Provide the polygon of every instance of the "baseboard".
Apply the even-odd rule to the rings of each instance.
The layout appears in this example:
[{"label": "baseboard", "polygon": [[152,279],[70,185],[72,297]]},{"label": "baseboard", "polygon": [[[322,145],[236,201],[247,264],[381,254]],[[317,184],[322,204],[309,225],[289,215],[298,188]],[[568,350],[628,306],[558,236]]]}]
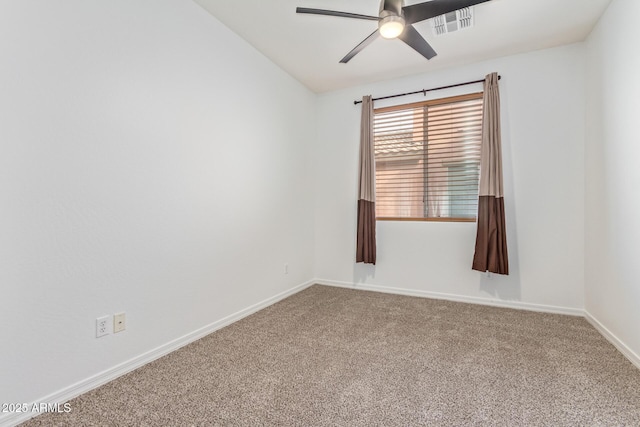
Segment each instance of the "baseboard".
[{"label": "baseboard", "polygon": [[[54,405],[63,403],[80,395],[96,388],[176,350],[258,311],[307,288],[317,282],[311,280],[280,293],[261,302],[257,303],[181,337],[95,375],[49,395],[27,405],[30,409],[35,404],[45,403]],[[7,427],[14,426],[39,414],[28,412],[26,413],[16,413],[0,414],[0,427]]]},{"label": "baseboard", "polygon": [[587,311],[585,311],[585,316],[586,320],[600,332],[603,336],[633,364],[640,370],[640,356],[631,349],[621,340],[592,315]]},{"label": "baseboard", "polygon": [[540,312],[569,315],[574,316],[584,316],[584,310],[580,309],[511,301],[498,300],[488,298],[474,297],[443,293],[400,288],[384,286],[344,282],[321,279],[316,279],[315,283],[322,285],[387,293],[428,298],[475,304]]}]

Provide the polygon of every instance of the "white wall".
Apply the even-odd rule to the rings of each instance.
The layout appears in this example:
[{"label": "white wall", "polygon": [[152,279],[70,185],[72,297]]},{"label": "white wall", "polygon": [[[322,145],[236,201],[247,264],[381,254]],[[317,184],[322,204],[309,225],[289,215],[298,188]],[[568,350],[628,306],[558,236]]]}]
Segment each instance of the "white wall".
[{"label": "white wall", "polygon": [[586,245],[586,311],[636,354],[635,358],[640,362],[640,311],[638,307],[640,299],[640,223],[638,219],[640,208],[638,193],[640,186],[640,147],[638,133],[640,102],[640,53],[636,46],[640,36],[640,29],[634,19],[640,15],[640,2],[633,0],[614,0],[587,41],[587,99],[586,166],[586,219],[585,223]]},{"label": "white wall", "polygon": [[[582,310],[584,294],[584,45],[576,44],[557,48],[497,59],[468,66],[329,93],[320,96],[318,104],[318,140],[315,151],[316,193],[316,277],[329,281],[373,285],[430,293],[443,293],[471,299],[479,298]],[[357,166],[360,108],[352,103],[366,94],[381,96],[482,78],[493,70],[501,73],[502,127],[506,216],[511,273],[508,277],[494,275],[490,277],[471,270],[476,228],[475,223],[408,222],[377,222],[378,258],[376,267],[355,264],[355,240],[357,185]],[[478,86],[431,93],[429,97],[443,97],[483,88]],[[401,103],[423,99],[422,95],[392,100]],[[376,106],[388,105],[380,101]]]},{"label": "white wall", "polygon": [[[0,402],[32,402],[300,284],[313,276],[313,199],[307,188],[311,181],[308,159],[315,121],[315,96],[192,2],[177,0],[44,1],[7,0],[0,3],[0,340]],[[95,317],[121,311],[127,314],[127,332],[95,339]],[[289,275],[284,275],[283,263],[289,262]]]}]

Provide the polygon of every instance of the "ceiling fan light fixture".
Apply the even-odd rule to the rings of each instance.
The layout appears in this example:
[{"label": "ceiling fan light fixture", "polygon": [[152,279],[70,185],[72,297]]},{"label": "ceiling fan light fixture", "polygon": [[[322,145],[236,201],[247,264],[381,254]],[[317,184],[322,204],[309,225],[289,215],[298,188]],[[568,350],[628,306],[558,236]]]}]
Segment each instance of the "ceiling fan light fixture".
[{"label": "ceiling fan light fixture", "polygon": [[405,19],[401,16],[390,14],[383,17],[379,22],[379,31],[381,36],[386,39],[392,39],[396,38],[401,35],[404,30],[405,26]]}]

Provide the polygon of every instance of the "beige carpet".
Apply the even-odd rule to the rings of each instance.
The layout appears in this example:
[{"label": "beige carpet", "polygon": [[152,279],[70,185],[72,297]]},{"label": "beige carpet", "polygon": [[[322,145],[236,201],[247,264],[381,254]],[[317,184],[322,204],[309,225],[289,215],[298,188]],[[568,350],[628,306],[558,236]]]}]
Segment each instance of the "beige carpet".
[{"label": "beige carpet", "polygon": [[500,426],[537,425],[640,426],[640,372],[582,318],[537,313],[320,286],[316,285],[78,398],[71,401],[71,414],[46,414],[33,419],[24,425],[101,426],[239,425],[310,426],[413,426],[418,425],[453,426],[481,425]]}]

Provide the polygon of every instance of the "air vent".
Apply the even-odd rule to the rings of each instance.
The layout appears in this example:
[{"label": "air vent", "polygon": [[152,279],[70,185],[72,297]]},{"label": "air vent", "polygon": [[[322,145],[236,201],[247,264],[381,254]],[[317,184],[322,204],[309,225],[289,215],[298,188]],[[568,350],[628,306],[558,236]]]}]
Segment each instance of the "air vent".
[{"label": "air vent", "polygon": [[472,27],[474,23],[472,9],[470,6],[462,9],[435,17],[431,20],[434,34],[438,36],[464,29]]}]

